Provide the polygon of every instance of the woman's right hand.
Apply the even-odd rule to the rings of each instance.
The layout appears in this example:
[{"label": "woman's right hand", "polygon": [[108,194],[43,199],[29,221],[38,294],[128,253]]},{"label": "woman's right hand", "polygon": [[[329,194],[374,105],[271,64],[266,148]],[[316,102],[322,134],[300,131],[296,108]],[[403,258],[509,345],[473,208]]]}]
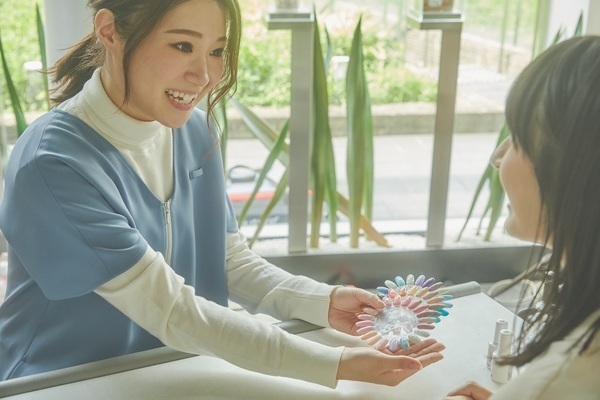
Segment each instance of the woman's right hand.
[{"label": "woman's right hand", "polygon": [[345,348],[342,354],[338,369],[337,380],[350,380],[366,382],[391,386],[395,386],[421,369],[442,359],[444,355],[440,353],[446,346],[432,339],[428,339],[407,349],[403,349],[393,354],[386,354],[369,347]]}]

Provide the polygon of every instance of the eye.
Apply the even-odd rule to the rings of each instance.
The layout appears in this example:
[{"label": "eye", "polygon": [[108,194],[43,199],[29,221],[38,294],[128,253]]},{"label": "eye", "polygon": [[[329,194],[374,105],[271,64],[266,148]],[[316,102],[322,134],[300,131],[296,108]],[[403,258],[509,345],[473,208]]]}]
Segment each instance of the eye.
[{"label": "eye", "polygon": [[171,45],[175,48],[185,53],[190,53],[193,51],[193,47],[192,44],[185,42],[181,42],[183,43],[178,43]]},{"label": "eye", "polygon": [[220,48],[215,50],[214,50],[210,53],[212,57],[213,56],[218,57],[222,57],[224,53],[224,48]]}]

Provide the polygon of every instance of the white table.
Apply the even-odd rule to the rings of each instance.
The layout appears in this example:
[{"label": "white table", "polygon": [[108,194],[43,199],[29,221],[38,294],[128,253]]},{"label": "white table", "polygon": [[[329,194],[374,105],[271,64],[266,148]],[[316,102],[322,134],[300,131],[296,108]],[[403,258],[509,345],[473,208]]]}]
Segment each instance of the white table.
[{"label": "white table", "polygon": [[[267,376],[247,371],[219,359],[206,356],[196,356],[134,369],[11,396],[10,400],[58,399],[65,400],[136,399],[155,400],[173,399],[303,399],[380,399],[442,399],[451,390],[470,380],[476,380],[492,389],[498,386],[490,379],[486,364],[487,345],[493,335],[496,320],[500,318],[508,320],[511,328],[519,321],[512,312],[482,293],[475,293],[452,300],[454,306],[447,317],[432,331],[432,336],[446,345],[443,360],[426,368],[395,387],[390,387],[357,382],[340,381],[335,390],[302,381],[287,378]],[[299,334],[308,339],[335,346],[345,345],[352,346],[363,345],[362,340],[328,329],[320,329]],[[0,398],[3,392],[3,385],[7,385],[8,381],[0,384]]]}]

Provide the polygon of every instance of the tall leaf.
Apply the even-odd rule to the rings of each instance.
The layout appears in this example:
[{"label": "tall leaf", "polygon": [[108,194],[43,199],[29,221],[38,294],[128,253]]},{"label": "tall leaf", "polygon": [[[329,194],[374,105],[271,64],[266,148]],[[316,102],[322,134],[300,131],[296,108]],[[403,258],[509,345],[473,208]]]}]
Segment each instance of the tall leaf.
[{"label": "tall leaf", "polygon": [[[45,75],[47,68],[47,63],[46,44],[43,21],[41,15],[39,6],[36,2],[36,21],[38,40],[39,47],[42,66],[42,73]],[[47,109],[50,109],[50,105],[49,90],[48,80],[46,76],[44,76],[42,80],[45,98],[45,101]]]},{"label": "tall leaf", "polygon": [[311,210],[311,224],[310,247],[318,247],[323,209],[323,202],[327,200],[330,228],[330,240],[334,243],[337,239],[337,188],[335,166],[335,158],[333,149],[331,129],[329,122],[329,97],[327,87],[327,66],[329,62],[331,51],[329,45],[325,61],[323,57],[318,24],[315,20],[314,49],[314,81],[313,86],[314,100],[313,104],[314,121],[312,141],[311,164],[312,199]]},{"label": "tall leaf", "polygon": [[[268,173],[284,148],[287,142],[285,142],[289,128],[289,121],[287,121],[284,126],[278,138],[268,156],[259,174],[257,181],[249,198],[246,202],[242,210],[238,219],[238,225],[241,226],[259,190],[267,176]],[[268,216],[268,214],[264,216],[265,221]],[[265,223],[263,222],[260,226],[261,226]]]},{"label": "tall leaf", "polygon": [[277,186],[273,197],[267,206],[260,219],[253,237],[249,243],[250,248],[258,238],[260,232],[265,223],[268,216],[271,212],[277,203],[284,195],[289,182],[289,172],[287,168]]},{"label": "tall leaf", "polygon": [[[365,206],[370,215],[372,207],[373,166],[372,149],[373,132],[370,97],[364,67],[364,58],[362,50],[362,36],[361,32],[362,22],[362,16],[358,22],[353,37],[346,79],[348,146],[346,165],[349,191],[350,247],[358,247],[360,223],[360,218],[362,214],[363,202],[366,198]],[[371,190],[370,196],[366,193]]]},{"label": "tall leaf", "polygon": [[583,13],[580,13],[578,20],[573,36],[581,36],[583,33]]},{"label": "tall leaf", "polygon": [[[490,191],[490,196],[486,205],[483,217],[490,210],[499,217],[502,206],[502,201],[504,198],[504,192],[498,178],[494,176],[494,172],[497,176],[497,172],[492,165],[488,164],[479,182],[474,195],[464,224],[458,236],[457,241],[461,238],[471,217],[479,197],[483,188],[487,181]],[[510,133],[505,122],[496,142],[496,149],[499,145]],[[493,224],[491,220],[487,230],[491,236],[497,218]],[[494,211],[495,205],[498,209],[498,212]],[[489,235],[486,234],[486,240],[489,240]]]},{"label": "tall leaf", "polygon": [[[279,135],[270,125],[251,111],[248,107],[233,98],[230,103],[236,110],[253,135],[261,141],[266,147],[270,149],[278,139]],[[289,165],[289,145],[284,145],[284,151],[280,153],[278,157],[283,164],[287,166]]]},{"label": "tall leaf", "polygon": [[27,127],[27,125],[21,103],[12,79],[6,58],[2,42],[1,33],[0,31],[0,56],[2,67],[11,104],[15,118],[17,130],[17,135],[20,136],[24,132]]}]

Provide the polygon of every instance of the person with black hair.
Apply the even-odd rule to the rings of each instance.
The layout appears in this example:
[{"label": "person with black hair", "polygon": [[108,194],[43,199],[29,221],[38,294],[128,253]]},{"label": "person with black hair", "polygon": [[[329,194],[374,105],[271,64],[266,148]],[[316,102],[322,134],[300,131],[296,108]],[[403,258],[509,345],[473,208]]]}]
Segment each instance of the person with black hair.
[{"label": "person with black hair", "polygon": [[600,335],[600,298],[598,287],[600,279],[600,159],[600,36],[584,36],[570,39],[552,46],[533,61],[517,78],[507,99],[506,118],[511,134],[492,155],[491,162],[499,170],[501,181],[510,202],[505,228],[511,236],[543,245],[552,251],[548,262],[542,263],[544,277],[552,277],[544,286],[544,306],[530,318],[525,319],[516,352],[502,361],[507,364],[523,368],[518,375],[494,393],[473,382],[452,392],[447,399],[512,399],[572,399],[583,400],[600,399]]}]

